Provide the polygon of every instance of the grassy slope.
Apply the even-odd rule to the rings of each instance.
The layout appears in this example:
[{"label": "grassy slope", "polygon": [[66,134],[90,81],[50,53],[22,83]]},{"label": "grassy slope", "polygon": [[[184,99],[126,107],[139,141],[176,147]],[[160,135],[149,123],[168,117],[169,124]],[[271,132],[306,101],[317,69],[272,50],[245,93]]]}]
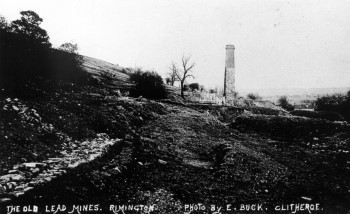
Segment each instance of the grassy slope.
[{"label": "grassy slope", "polygon": [[[115,89],[120,89],[118,90],[124,91],[132,86],[132,83],[130,82],[128,72],[132,72],[132,69],[128,68],[124,68],[118,65],[117,65],[104,61],[90,57],[85,56],[83,57],[84,61],[83,66],[85,70],[92,74],[99,79],[105,80],[109,81],[111,87]],[[179,88],[167,85],[166,86],[167,90],[172,94],[177,93],[179,93]]]}]

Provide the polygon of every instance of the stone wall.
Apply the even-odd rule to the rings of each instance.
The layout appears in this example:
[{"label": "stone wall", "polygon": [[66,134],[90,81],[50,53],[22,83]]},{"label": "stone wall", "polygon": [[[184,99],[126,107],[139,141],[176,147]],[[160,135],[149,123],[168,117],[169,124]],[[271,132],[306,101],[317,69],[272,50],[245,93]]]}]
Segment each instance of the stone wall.
[{"label": "stone wall", "polygon": [[215,93],[201,92],[188,92],[187,95],[188,96],[187,99],[193,102],[206,103],[210,103],[215,104],[222,105],[226,103],[225,101],[225,97],[222,96]]}]

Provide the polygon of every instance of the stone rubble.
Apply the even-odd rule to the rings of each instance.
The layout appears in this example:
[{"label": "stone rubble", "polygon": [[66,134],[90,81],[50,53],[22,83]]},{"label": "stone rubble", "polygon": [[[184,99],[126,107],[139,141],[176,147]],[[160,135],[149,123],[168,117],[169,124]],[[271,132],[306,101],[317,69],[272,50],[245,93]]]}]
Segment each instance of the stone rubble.
[{"label": "stone rubble", "polygon": [[68,169],[74,168],[83,163],[89,162],[98,157],[110,146],[121,140],[119,139],[110,139],[107,134],[103,133],[97,134],[97,138],[90,141],[78,142],[71,142],[63,146],[61,153],[62,157],[49,158],[41,162],[28,162],[17,165],[10,169],[7,174],[0,176],[0,203],[7,202],[16,197],[23,195],[37,186],[47,183],[60,176],[67,173]]}]

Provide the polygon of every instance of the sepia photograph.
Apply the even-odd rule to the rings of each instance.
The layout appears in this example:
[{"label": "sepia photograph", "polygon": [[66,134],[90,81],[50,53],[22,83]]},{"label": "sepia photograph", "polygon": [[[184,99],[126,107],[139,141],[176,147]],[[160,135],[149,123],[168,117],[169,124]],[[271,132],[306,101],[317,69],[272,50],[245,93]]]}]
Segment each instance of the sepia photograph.
[{"label": "sepia photograph", "polygon": [[350,1],[302,0],[51,0],[0,0],[0,214],[255,214],[350,214]]}]

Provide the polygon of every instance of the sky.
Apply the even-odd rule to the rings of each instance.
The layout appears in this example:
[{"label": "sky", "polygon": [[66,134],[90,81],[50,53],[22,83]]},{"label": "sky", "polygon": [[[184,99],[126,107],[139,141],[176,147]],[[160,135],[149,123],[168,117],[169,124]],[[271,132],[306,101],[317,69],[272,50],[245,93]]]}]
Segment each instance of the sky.
[{"label": "sky", "polygon": [[43,20],[41,27],[48,31],[52,45],[57,47],[66,42],[78,43],[80,54],[104,60],[125,67],[141,67],[146,70],[154,70],[164,77],[170,71],[169,67],[173,61],[180,66],[182,55],[190,56],[195,65],[193,72],[195,79],[188,82],[197,82],[209,88],[223,87],[225,62],[225,46],[230,44],[235,46],[236,82],[236,89],[283,88],[307,88],[350,87],[350,1],[344,0],[282,0],[157,0],[0,0],[0,13],[10,21],[20,18],[19,12],[23,10],[34,10]]}]

